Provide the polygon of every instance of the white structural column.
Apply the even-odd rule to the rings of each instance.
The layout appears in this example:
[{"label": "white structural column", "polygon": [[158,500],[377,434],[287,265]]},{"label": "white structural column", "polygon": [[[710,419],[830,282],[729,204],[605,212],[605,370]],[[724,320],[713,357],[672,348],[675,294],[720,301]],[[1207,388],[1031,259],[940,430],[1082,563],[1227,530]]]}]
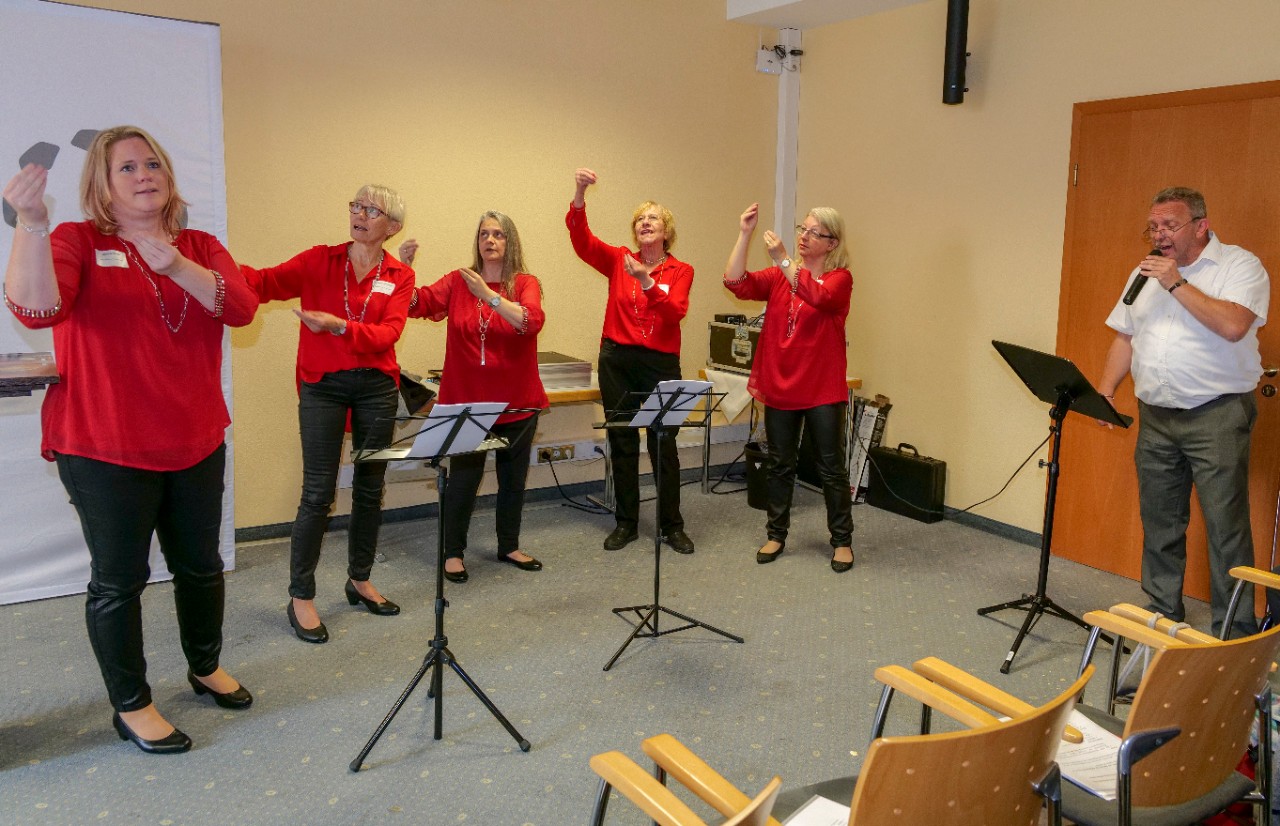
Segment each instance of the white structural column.
[{"label": "white structural column", "polygon": [[[783,71],[779,77],[777,138],[775,179],[774,230],[787,245],[788,250],[794,253],[793,227],[796,223],[796,184],[798,168],[798,132],[800,101],[800,74],[801,58],[788,57],[782,61]],[[793,28],[785,28],[778,31],[779,43],[790,54],[791,49],[801,49],[801,30]]]}]

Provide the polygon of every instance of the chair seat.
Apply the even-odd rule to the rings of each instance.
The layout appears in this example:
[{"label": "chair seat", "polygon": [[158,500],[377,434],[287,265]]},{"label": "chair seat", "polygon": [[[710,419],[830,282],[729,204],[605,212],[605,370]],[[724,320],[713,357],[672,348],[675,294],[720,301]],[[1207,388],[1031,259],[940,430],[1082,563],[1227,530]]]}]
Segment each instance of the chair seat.
[{"label": "chair seat", "polygon": [[773,816],[781,821],[789,817],[811,798],[816,795],[847,805],[852,798],[858,775],[853,775],[829,780],[782,792],[778,795],[773,810]]},{"label": "chair seat", "polygon": [[[1174,826],[1197,823],[1223,810],[1255,789],[1254,781],[1238,772],[1234,772],[1207,796],[1187,804],[1163,807],[1134,807],[1131,822],[1136,826]],[[1083,789],[1065,777],[1062,787],[1064,817],[1082,826],[1114,826],[1118,821],[1118,806],[1116,801],[1107,801]],[[1076,710],[1101,727],[1119,736],[1124,732],[1124,721],[1091,707],[1077,704]]]}]

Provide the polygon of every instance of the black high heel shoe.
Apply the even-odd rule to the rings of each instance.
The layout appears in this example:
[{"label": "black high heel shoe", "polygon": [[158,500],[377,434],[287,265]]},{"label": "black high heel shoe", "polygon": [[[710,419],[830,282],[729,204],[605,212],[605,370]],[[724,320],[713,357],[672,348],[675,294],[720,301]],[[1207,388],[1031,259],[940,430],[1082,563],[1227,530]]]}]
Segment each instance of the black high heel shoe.
[{"label": "black high heel shoe", "polygon": [[[776,551],[769,553],[759,550],[756,555],[756,560],[758,564],[766,564],[775,561],[781,554],[785,547],[785,540],[779,542],[779,546]],[[765,543],[776,541],[779,540],[769,540]]]},{"label": "black high heel shoe", "polygon": [[287,617],[298,638],[306,642],[318,644],[327,642],[329,638],[327,629],[322,621],[318,626],[311,628],[303,628],[297,619],[294,609],[292,599],[287,606]]},{"label": "black high heel shoe", "polygon": [[208,694],[212,696],[216,704],[224,708],[235,710],[248,708],[253,703],[253,698],[250,692],[241,685],[236,690],[226,693],[220,693],[205,685],[195,676],[189,668],[187,677],[192,688],[197,696]]},{"label": "black high heel shoe", "polygon": [[118,713],[113,713],[112,722],[121,740],[132,741],[141,751],[151,754],[173,754],[187,752],[192,748],[192,740],[184,733],[175,727],[174,731],[164,738],[156,740],[147,740],[134,733],[123,721]]},{"label": "black high heel shoe", "polygon": [[348,603],[353,606],[361,602],[370,613],[381,616],[392,616],[400,613],[400,606],[388,600],[376,602],[361,595],[354,585],[353,581],[349,579],[344,588]]}]

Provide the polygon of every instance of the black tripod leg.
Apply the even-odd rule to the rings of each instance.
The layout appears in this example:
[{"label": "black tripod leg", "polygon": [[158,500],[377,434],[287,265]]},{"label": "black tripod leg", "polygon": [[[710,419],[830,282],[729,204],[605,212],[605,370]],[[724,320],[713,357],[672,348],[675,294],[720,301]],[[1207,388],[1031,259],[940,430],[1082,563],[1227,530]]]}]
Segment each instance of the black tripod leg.
[{"label": "black tripod leg", "polygon": [[705,623],[701,621],[678,612],[664,607],[658,606],[658,610],[679,618],[693,626],[699,627],[708,630],[739,643],[744,643],[744,638]]},{"label": "black tripod leg", "polygon": [[[507,731],[517,743],[523,752],[528,752],[532,745],[521,735],[482,690],[469,676],[449,651],[445,649],[443,659],[462,680],[472,692],[484,705],[490,713]],[[437,693],[437,734],[439,730],[440,708],[439,701],[439,693]]]},{"label": "black tripod leg", "polygon": [[654,632],[649,636],[657,636],[656,629],[656,625],[653,621],[658,606],[640,606],[649,609],[647,614],[639,621],[631,633],[606,664],[602,670],[608,671],[631,642],[647,627],[652,628]]},{"label": "black tripod leg", "polygon": [[440,649],[433,649],[409,683],[357,757],[349,765],[350,771],[357,772],[362,768],[363,762],[426,673],[432,666],[436,666],[433,681],[438,681],[440,673],[439,661]]},{"label": "black tripod leg", "polygon": [[1021,644],[1033,625],[1039,618],[1043,609],[1038,601],[1033,600],[1031,606],[1027,608],[1027,615],[1007,655],[999,669],[1002,674],[1009,674],[1013,659],[1016,655]]},{"label": "black tripod leg", "polygon": [[1035,600],[1032,596],[1025,596],[1019,599],[978,609],[976,614],[983,616],[995,612],[1008,609],[1024,609]]}]

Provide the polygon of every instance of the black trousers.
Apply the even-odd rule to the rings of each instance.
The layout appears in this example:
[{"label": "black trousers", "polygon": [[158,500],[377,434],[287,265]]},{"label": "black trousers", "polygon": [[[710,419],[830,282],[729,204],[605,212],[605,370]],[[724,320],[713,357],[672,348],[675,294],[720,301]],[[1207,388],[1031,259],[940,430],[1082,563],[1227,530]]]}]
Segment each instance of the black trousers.
[{"label": "black trousers", "polygon": [[[353,448],[381,448],[390,444],[397,412],[397,386],[390,376],[369,367],[326,373],[319,382],[301,384],[298,408],[303,462],[303,478],[301,498],[291,535],[291,577],[289,595],[306,601],[315,597],[315,571],[320,557],[322,541],[334,500],[346,424],[350,415]],[[368,581],[374,560],[380,524],[386,462],[355,463],[348,537],[348,576],[355,581]]]},{"label": "black trousers", "polygon": [[847,401],[799,410],[783,410],[766,406],[764,418],[768,451],[767,489],[768,493],[767,535],[770,540],[785,542],[790,524],[790,511],[796,475],[797,457],[803,427],[812,436],[817,455],[817,466],[826,506],[830,543],[833,548],[850,546],[853,527],[851,509],[852,502],[845,451],[847,414]]},{"label": "black trousers", "polygon": [[225,586],[219,548],[226,446],[219,446],[211,455],[188,469],[166,472],[142,470],[66,454],[55,455],[59,475],[78,514],[90,554],[91,570],[86,599],[86,622],[90,643],[98,662],[113,708],[120,713],[141,710],[152,703],[143,645],[141,596],[150,575],[149,554],[153,534],[157,536],[166,564],[173,575],[174,597],[181,644],[190,669],[200,677],[217,671],[221,649]]},{"label": "black trousers", "polygon": [[[661,381],[680,379],[679,356],[633,345],[621,345],[605,338],[601,345],[598,367],[599,386],[606,416],[611,418],[616,411],[637,409],[644,396],[629,396],[632,392],[648,395]],[[626,427],[607,427],[615,500],[615,519],[618,526],[635,528],[639,517],[639,429]],[[661,483],[658,491],[661,532],[665,535],[685,527],[680,511],[680,470],[674,429],[666,430],[660,441],[654,430],[646,429],[648,454],[654,467],[661,460]]]},{"label": "black trousers", "polygon": [[[509,440],[509,447],[494,451],[498,490],[496,500],[496,528],[499,554],[504,556],[520,549],[519,540],[523,505],[537,417],[533,415],[524,419],[496,425],[492,428],[494,435]],[[449,459],[450,470],[443,499],[442,525],[445,532],[446,557],[461,558],[468,543],[468,532],[478,490],[482,481],[487,453],[455,455]]]}]

